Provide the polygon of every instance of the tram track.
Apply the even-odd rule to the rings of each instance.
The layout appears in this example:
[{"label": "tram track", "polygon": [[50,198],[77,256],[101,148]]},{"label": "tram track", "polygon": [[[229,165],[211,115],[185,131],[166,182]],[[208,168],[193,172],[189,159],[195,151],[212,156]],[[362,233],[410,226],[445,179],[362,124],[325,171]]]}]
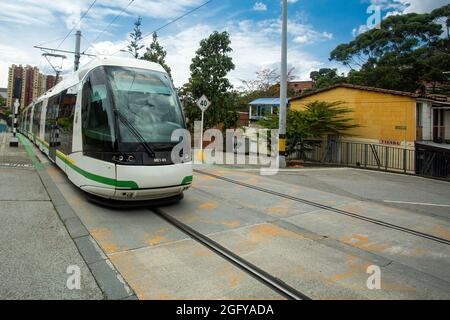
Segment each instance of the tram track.
[{"label": "tram track", "polygon": [[326,205],[320,203],[297,197],[288,195],[269,189],[260,187],[250,184],[225,177],[205,171],[194,169],[194,172],[237,185],[282,198],[309,205],[321,209],[347,216],[391,229],[397,230],[409,234],[425,239],[444,244],[450,245],[450,240],[408,228],[393,224],[380,220],[371,218],[345,210]]},{"label": "tram track", "polygon": [[287,299],[292,300],[311,300],[311,298],[290,286],[281,280],[263,270],[219,244],[207,236],[193,229],[164,211],[160,208],[152,208],[151,210],[171,225],[175,227],[187,235],[191,238],[239,268],[266,286]]}]

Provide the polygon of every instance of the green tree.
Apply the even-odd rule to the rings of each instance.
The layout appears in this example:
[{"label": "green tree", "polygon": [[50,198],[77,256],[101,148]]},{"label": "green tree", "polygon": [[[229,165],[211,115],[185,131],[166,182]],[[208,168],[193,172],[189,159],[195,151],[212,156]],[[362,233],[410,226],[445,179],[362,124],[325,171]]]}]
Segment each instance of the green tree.
[{"label": "green tree", "polygon": [[163,47],[162,47],[158,41],[158,37],[156,32],[154,32],[153,35],[153,40],[151,44],[146,48],[146,51],[141,59],[160,64],[166,71],[171,77],[171,68],[166,64],[165,59],[167,54]]},{"label": "green tree", "polygon": [[139,57],[139,51],[145,46],[140,44],[143,38],[141,30],[142,19],[143,18],[139,17],[138,18],[134,23],[134,27],[133,31],[129,34],[130,38],[130,42],[127,47],[127,51],[130,52],[137,60]]},{"label": "green tree", "polygon": [[310,73],[310,77],[313,82],[314,80],[315,86],[318,89],[325,88],[336,84],[345,82],[347,78],[342,75],[343,76],[339,76],[337,72],[337,69],[326,68],[322,68],[317,71],[314,71]]},{"label": "green tree", "polygon": [[[315,101],[306,105],[305,109],[300,111],[288,109],[286,128],[287,150],[288,154],[296,150],[303,150],[308,149],[309,145],[305,140],[311,139],[324,138],[330,135],[346,135],[346,131],[359,126],[352,123],[353,119],[348,116],[353,110],[341,105],[344,103],[339,101],[333,102]],[[278,115],[272,115],[266,119],[258,121],[258,124],[269,129],[278,129],[279,121]]]},{"label": "green tree", "polygon": [[444,71],[450,70],[450,42],[448,29],[450,12],[450,4],[429,13],[421,14],[415,13],[391,16],[382,21],[380,29],[373,29],[359,35],[351,42],[337,46],[330,54],[330,60],[338,61],[349,67],[351,71],[348,76],[348,82],[357,84],[412,92],[423,88],[423,82],[429,82],[436,83],[445,81]]},{"label": "green tree", "polygon": [[212,103],[205,115],[205,128],[212,127],[222,124],[226,128],[234,126],[237,119],[236,104],[235,95],[231,92],[232,86],[226,76],[235,66],[230,55],[232,51],[230,38],[227,32],[220,33],[215,30],[207,39],[203,39],[200,43],[200,48],[196,51],[196,55],[192,60],[190,68],[191,72],[191,76],[188,84],[184,86],[190,92],[190,99],[187,99],[185,105],[185,112],[189,121],[188,123],[191,129],[194,121],[201,119],[201,112],[194,101],[200,98],[204,93]]}]

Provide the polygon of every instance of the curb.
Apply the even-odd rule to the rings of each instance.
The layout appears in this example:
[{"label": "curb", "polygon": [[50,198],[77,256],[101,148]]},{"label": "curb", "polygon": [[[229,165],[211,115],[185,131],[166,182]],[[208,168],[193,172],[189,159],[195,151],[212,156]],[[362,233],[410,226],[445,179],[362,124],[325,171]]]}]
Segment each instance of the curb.
[{"label": "curb", "polygon": [[41,164],[37,159],[32,148],[21,134],[18,134],[20,143],[22,144],[35,167],[38,175],[60,219],[64,225],[79,252],[92,274],[106,300],[138,300],[137,296],[106,256],[103,251],[81,221],[58,188],[45,169],[48,165]]}]

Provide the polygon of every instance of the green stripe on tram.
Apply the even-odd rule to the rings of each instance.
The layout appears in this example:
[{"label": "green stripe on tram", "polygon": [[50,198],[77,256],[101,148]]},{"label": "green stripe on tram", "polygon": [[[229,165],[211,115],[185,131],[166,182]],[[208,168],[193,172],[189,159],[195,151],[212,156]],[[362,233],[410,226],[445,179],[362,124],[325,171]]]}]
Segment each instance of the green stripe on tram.
[{"label": "green stripe on tram", "polygon": [[184,185],[191,184],[193,181],[193,176],[187,176],[183,179],[181,184]]},{"label": "green stripe on tram", "polygon": [[56,153],[57,157],[61,160],[67,165],[75,171],[86,178],[94,181],[100,183],[120,188],[139,189],[139,187],[137,183],[133,181],[123,181],[97,175],[82,169],[67,160],[67,156],[60,152],[62,154]]},{"label": "green stripe on tram", "polygon": [[[126,188],[134,190],[140,189],[137,183],[133,181],[123,181],[101,176],[92,173],[84,170],[75,165],[66,158],[69,157],[57,149],[56,156],[67,165],[72,169],[81,175],[90,180],[103,184],[120,188]],[[19,141],[24,147],[27,153],[30,157],[33,163],[38,170],[43,169],[43,165],[38,161],[33,151],[24,136],[18,133]],[[181,185],[187,185],[193,182],[193,175],[187,176],[182,180]],[[47,142],[42,140],[35,136],[36,139],[43,144],[48,147],[49,145]]]},{"label": "green stripe on tram", "polygon": [[[93,174],[80,168],[67,160],[67,156],[61,152],[57,150],[56,154],[58,158],[75,171],[88,179],[96,182],[120,188],[139,189],[139,187],[137,183],[133,181],[122,181],[114,179]],[[42,164],[38,161],[33,151],[28,143],[27,139],[18,132],[18,136],[21,143],[30,157],[33,163],[38,170],[40,170],[44,168]],[[41,143],[47,146],[50,144],[37,138]]]}]

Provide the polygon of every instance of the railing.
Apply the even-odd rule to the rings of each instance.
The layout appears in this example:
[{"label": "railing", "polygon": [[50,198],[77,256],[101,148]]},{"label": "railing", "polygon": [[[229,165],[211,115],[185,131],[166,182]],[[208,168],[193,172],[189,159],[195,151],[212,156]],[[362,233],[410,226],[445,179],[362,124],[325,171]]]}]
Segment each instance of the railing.
[{"label": "railing", "polygon": [[306,147],[295,151],[288,155],[288,160],[302,160],[302,161],[353,167],[408,173],[415,173],[415,151],[413,150],[389,146],[351,142],[339,142],[333,141],[323,142],[310,140],[305,143]]}]

